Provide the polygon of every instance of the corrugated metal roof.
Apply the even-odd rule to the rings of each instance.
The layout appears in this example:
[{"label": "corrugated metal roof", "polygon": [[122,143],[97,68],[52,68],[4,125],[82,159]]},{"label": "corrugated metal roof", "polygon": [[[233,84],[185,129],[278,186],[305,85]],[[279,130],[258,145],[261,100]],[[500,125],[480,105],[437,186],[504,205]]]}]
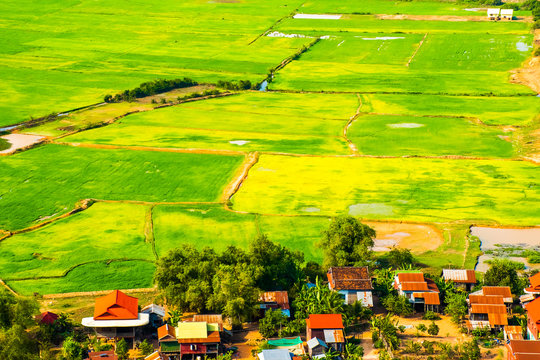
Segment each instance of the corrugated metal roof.
[{"label": "corrugated metal roof", "polygon": [[424,298],[425,304],[430,305],[440,305],[440,302],[439,293],[431,292],[425,292],[424,294]]},{"label": "corrugated metal roof", "polygon": [[340,343],[344,342],[344,335],[342,330],[324,330],[324,335],[326,343]]},{"label": "corrugated metal roof", "polygon": [[423,273],[398,273],[397,276],[400,283],[403,282],[425,282]]},{"label": "corrugated metal roof", "polygon": [[469,301],[471,305],[474,304],[487,304],[504,305],[504,299],[502,296],[498,295],[491,296],[470,294],[469,297]]},{"label": "corrugated metal roof", "polygon": [[342,329],[344,328],[341,314],[312,314],[306,321],[307,326],[312,329]]},{"label": "corrugated metal roof", "polygon": [[532,355],[531,359],[540,359],[540,341],[520,340],[511,340],[507,345],[509,352],[513,354],[518,359],[522,359],[521,354],[528,354]]},{"label": "corrugated metal roof", "polygon": [[[219,327],[219,331],[223,331],[223,322],[222,315],[220,314],[197,314],[193,316],[192,321],[195,322],[204,322],[208,323],[209,326],[215,326],[212,324],[217,324]],[[215,327],[211,327],[212,330],[216,330]]]},{"label": "corrugated metal roof", "polygon": [[259,300],[260,302],[269,303],[275,303],[279,305],[281,309],[289,309],[289,300],[287,291],[272,291],[270,292],[265,292],[261,294],[260,293]]},{"label": "corrugated metal roof", "polygon": [[443,269],[443,276],[444,280],[448,281],[452,281],[456,283],[467,283],[476,284],[476,278],[474,270],[454,269]]},{"label": "corrugated metal roof", "polygon": [[478,314],[505,314],[505,317],[507,312],[506,307],[505,305],[485,304],[472,304],[471,307],[471,313]]},{"label": "corrugated metal roof", "polygon": [[198,338],[184,338],[178,339],[178,343],[182,344],[197,343],[219,343],[221,340],[220,335],[218,331],[212,331],[214,332],[209,332],[207,336],[202,337]]},{"label": "corrugated metal roof", "polygon": [[166,324],[158,328],[158,339],[161,340],[168,337],[174,339],[176,339],[176,333],[175,328],[169,325],[170,324]]},{"label": "corrugated metal roof", "polygon": [[423,282],[401,282],[401,289],[404,291],[422,291],[420,290],[428,291],[429,289],[427,283],[422,281]]},{"label": "corrugated metal roof", "polygon": [[180,322],[176,328],[176,339],[206,338],[208,334],[207,322]]},{"label": "corrugated metal roof", "polygon": [[258,354],[258,358],[261,360],[289,360],[293,359],[291,354],[288,350],[282,349],[271,349],[269,350],[263,350],[262,352]]},{"label": "corrugated metal roof", "polygon": [[512,297],[511,291],[510,287],[506,286],[484,286],[482,289],[484,295],[501,295],[506,298]]},{"label": "corrugated metal roof", "polygon": [[525,308],[527,312],[528,317],[533,320],[533,321],[536,325],[536,326],[540,331],[540,298],[538,298],[525,305]]}]

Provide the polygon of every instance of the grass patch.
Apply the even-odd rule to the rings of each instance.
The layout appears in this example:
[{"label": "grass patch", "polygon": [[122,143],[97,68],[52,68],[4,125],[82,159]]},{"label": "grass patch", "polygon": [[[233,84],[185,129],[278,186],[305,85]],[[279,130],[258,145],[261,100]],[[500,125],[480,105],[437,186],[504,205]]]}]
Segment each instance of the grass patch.
[{"label": "grass patch", "polygon": [[467,119],[436,117],[389,116],[373,115],[366,115],[358,117],[348,130],[348,138],[355,143],[361,154],[398,156],[409,155],[429,156],[450,155],[455,155],[508,158],[513,155],[512,143],[500,138],[507,135],[502,130],[471,124]]},{"label": "grass patch", "polygon": [[6,139],[0,138],[0,151],[8,149],[12,146],[11,145]]},{"label": "grass patch", "polygon": [[88,209],[34,231],[13,236],[2,241],[0,248],[0,276],[4,279],[10,280],[43,277],[60,276],[75,266],[89,262],[114,259],[136,259],[155,260],[152,251],[152,245],[145,242],[145,238],[143,233],[145,220],[145,207],[140,205],[95,203]]},{"label": "grass patch", "polygon": [[52,294],[70,292],[80,292],[122,289],[147,288],[152,286],[152,278],[155,270],[155,266],[152,262],[136,261],[119,261],[110,263],[104,262],[92,263],[75,268],[64,277],[34,280],[29,280],[9,281],[7,284],[20,294],[27,295],[31,295],[35,293],[44,294]]},{"label": "grass patch", "polygon": [[434,221],[471,220],[476,219],[480,222],[522,225],[533,225],[539,222],[538,214],[530,211],[532,205],[540,199],[540,190],[536,177],[536,167],[530,163],[514,161],[488,161],[427,159],[315,158],[304,158],[282,157],[263,155],[250,172],[249,176],[233,199],[235,209],[250,212],[274,214],[300,214],[305,207],[317,207],[322,215],[349,214],[368,219],[395,219],[419,221]]},{"label": "grass patch", "polygon": [[0,179],[0,228],[11,230],[19,229],[40,221],[44,217],[66,212],[72,209],[77,201],[87,198],[114,200],[133,200],[157,202],[198,201],[218,201],[221,192],[243,160],[243,156],[227,156],[138,151],[90,149],[56,145],[48,145],[8,157],[0,158],[0,167],[6,171]]}]

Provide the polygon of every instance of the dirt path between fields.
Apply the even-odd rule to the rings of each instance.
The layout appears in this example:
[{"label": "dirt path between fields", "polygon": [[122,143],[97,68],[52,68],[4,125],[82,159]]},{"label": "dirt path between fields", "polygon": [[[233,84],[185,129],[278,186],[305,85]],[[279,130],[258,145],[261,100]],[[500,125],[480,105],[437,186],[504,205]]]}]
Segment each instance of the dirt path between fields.
[{"label": "dirt path between fields", "polygon": [[428,35],[428,33],[426,33],[420,42],[418,46],[405,66],[410,67],[410,64],[422,46]]},{"label": "dirt path between fields", "polygon": [[[403,14],[395,15],[383,14],[379,14],[375,17],[382,20],[403,20],[436,21],[463,22],[485,22],[494,21],[489,19],[486,15],[480,16],[473,15],[469,16],[438,15],[407,15]],[[532,22],[532,16],[520,16],[515,19],[507,22]]]},{"label": "dirt path between fields", "polygon": [[[105,291],[81,292],[75,292],[67,293],[53,294],[43,295],[43,299],[52,299],[69,298],[73,297],[94,296],[98,296],[110,294],[111,290],[103,290]],[[127,294],[148,293],[157,292],[157,287],[152,288],[127,289],[121,291]]]},{"label": "dirt path between fields", "polygon": [[1,279],[0,280],[0,285],[6,289],[14,295],[17,296],[19,296],[20,295],[16,292],[10,287]]},{"label": "dirt path between fields", "polygon": [[243,182],[247,177],[250,169],[258,162],[259,158],[259,152],[253,152],[248,154],[247,154],[243,164],[237,171],[231,182],[225,188],[222,194],[221,198],[221,202],[225,202],[229,201],[232,197],[239,189]]},{"label": "dirt path between fields", "polygon": [[343,130],[343,137],[347,143],[352,155],[355,155],[359,153],[359,151],[357,147],[348,137],[348,131],[353,122],[360,116],[361,112],[361,108],[363,104],[362,101],[360,94],[356,94],[359,102],[359,105],[356,110],[355,114],[350,117]]}]

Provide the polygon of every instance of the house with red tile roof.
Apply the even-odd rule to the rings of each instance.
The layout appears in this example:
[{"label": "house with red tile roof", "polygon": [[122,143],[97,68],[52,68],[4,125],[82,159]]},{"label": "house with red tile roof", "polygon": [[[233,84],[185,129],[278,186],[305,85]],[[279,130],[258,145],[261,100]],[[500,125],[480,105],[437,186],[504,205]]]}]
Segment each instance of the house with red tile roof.
[{"label": "house with red tile roof", "polygon": [[138,313],[138,299],[127,295],[119,290],[115,290],[107,295],[96,299],[93,317],[82,318],[82,325],[86,327],[94,329],[97,337],[102,338],[121,338],[132,339],[136,337],[136,330],[141,328],[149,323],[149,314]]},{"label": "house with red tile roof", "polygon": [[352,304],[357,301],[360,301],[365,307],[373,307],[373,288],[368,266],[362,267],[331,267],[328,271],[327,275],[329,288],[332,290],[337,291],[344,299],[345,304]]},{"label": "house with red tile roof", "polygon": [[513,301],[513,296],[510,287],[506,286],[484,286],[483,288],[477,291],[470,294],[471,295],[477,295],[490,297],[493,296],[499,296],[503,298],[503,302],[507,308],[507,311],[510,312]]},{"label": "house with red tile roof", "polygon": [[36,316],[36,320],[40,323],[43,324],[47,324],[51,325],[55,323],[59,316],[57,314],[47,311],[42,313],[41,314]]},{"label": "house with red tile roof", "polygon": [[527,338],[531,340],[539,340],[540,326],[540,298],[536,298],[536,299],[532,301],[525,305],[525,309],[527,313]]},{"label": "house with red tile roof", "polygon": [[524,289],[524,295],[520,296],[520,301],[522,305],[524,305],[530,302],[539,297],[540,297],[540,273],[537,273],[529,278],[530,286]]},{"label": "house with red tile roof", "polygon": [[466,326],[470,330],[485,328],[497,330],[501,330],[508,325],[507,308],[504,302],[504,297],[501,295],[490,295],[470,294],[468,298],[469,312],[469,318],[466,322]]},{"label": "house with red tile roof", "polygon": [[506,344],[507,352],[507,360],[536,360],[540,359],[540,341],[516,340],[511,340]]},{"label": "house with red tile roof", "polygon": [[442,275],[443,279],[447,282],[453,282],[456,287],[462,289],[466,291],[470,291],[475,286],[477,282],[475,272],[474,270],[452,269],[442,269]]},{"label": "house with red tile roof", "polygon": [[423,272],[396,272],[394,279],[394,287],[400,296],[405,296],[414,307],[416,311],[420,306],[425,311],[429,310],[438,312],[440,304],[439,290],[436,284],[430,278],[425,278]]},{"label": "house with red tile roof", "polygon": [[217,323],[208,323],[204,321],[193,321],[189,322],[180,322],[176,327],[166,324],[158,329],[158,339],[161,353],[168,356],[169,360],[191,360],[216,357],[221,351],[221,344],[220,325]]},{"label": "house with red tile roof", "polygon": [[327,346],[331,347],[335,350],[340,352],[343,350],[345,342],[344,327],[341,314],[311,314],[306,321],[306,337],[308,341],[314,338],[324,341]]}]

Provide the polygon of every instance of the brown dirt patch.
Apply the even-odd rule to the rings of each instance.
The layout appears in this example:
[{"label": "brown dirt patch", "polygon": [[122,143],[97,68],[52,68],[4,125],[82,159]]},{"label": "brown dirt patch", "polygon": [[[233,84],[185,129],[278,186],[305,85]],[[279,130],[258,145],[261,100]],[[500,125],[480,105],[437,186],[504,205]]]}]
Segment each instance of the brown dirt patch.
[{"label": "brown dirt patch", "polygon": [[[511,71],[510,82],[520,84],[527,86],[537,93],[540,93],[540,56],[533,56],[525,62],[522,68],[516,69]],[[540,47],[540,29],[536,29],[534,35],[534,49]]]},{"label": "brown dirt patch", "polygon": [[238,352],[233,355],[233,359],[253,359],[251,352],[252,350],[257,348],[258,342],[262,340],[262,337],[258,331],[258,327],[256,323],[253,323],[245,325],[245,331],[235,332],[231,340],[232,345],[238,347]]},{"label": "brown dirt patch", "polygon": [[381,222],[366,222],[367,225],[375,229],[377,234],[375,241],[376,250],[381,251],[383,247],[389,249],[393,246],[410,249],[414,253],[423,253],[427,251],[437,249],[444,241],[444,237],[440,230],[433,226],[424,224],[403,223]]}]

